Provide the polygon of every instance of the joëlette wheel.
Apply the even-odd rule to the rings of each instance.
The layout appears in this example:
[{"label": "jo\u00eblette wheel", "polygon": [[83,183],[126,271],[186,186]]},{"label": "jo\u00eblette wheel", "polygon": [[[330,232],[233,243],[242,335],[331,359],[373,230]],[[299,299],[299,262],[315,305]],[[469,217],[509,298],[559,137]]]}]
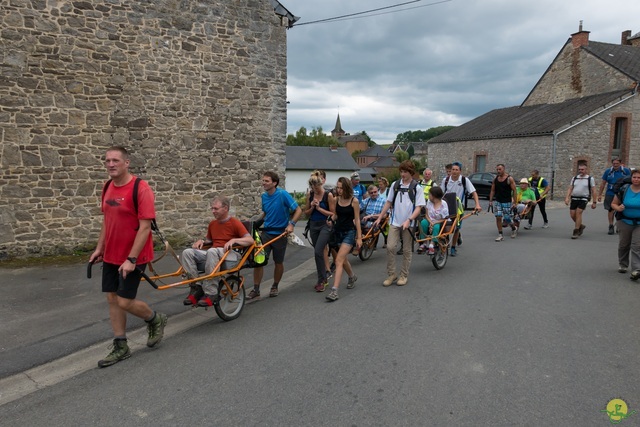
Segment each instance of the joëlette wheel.
[{"label": "jo\u00eblette wheel", "polygon": [[228,276],[228,277],[221,279],[218,285],[218,290],[219,300],[214,306],[216,312],[221,319],[225,321],[233,320],[241,314],[245,301],[245,290],[244,286],[241,286],[242,280],[237,276]]}]

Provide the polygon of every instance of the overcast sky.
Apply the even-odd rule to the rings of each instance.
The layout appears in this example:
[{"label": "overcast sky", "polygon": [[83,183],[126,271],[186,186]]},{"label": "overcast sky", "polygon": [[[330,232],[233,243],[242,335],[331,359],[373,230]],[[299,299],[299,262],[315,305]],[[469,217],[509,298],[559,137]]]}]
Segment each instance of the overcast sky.
[{"label": "overcast sky", "polygon": [[[295,133],[302,125],[308,129],[319,126],[328,134],[333,128],[339,112],[344,130],[352,134],[364,130],[379,144],[391,144],[398,133],[446,125],[460,125],[491,110],[521,104],[572,33],[577,32],[581,19],[584,31],[590,31],[590,40],[619,44],[623,30],[631,30],[633,35],[640,33],[640,1],[630,0],[454,0],[448,1],[422,0],[386,12],[402,9],[409,10],[343,21],[295,26],[288,30],[288,133]],[[403,3],[409,0],[279,0],[294,15],[302,17],[297,24]]]}]

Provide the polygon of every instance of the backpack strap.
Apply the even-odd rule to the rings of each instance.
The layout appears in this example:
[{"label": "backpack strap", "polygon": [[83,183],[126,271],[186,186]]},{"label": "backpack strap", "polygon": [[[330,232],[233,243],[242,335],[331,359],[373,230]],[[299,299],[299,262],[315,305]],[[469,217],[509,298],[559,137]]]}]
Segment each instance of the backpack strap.
[{"label": "backpack strap", "polygon": [[[140,176],[135,178],[132,196],[133,200],[134,209],[137,215],[138,211],[138,198],[139,184],[141,180]],[[112,182],[112,179],[109,179],[104,185],[102,190],[101,199],[102,203],[104,203],[106,192],[108,188]]]}]

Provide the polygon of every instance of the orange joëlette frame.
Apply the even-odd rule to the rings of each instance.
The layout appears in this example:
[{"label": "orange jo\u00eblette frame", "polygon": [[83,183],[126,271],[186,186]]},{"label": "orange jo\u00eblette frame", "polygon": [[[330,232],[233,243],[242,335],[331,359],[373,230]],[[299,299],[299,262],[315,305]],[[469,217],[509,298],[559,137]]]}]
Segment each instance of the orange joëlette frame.
[{"label": "orange jo\u00eblette frame", "polygon": [[[252,253],[256,254],[279,239],[287,235],[284,231],[282,234],[259,246],[254,243],[247,247],[240,246],[234,247],[226,252],[214,268],[212,273],[195,278],[182,280],[177,282],[154,286],[159,290],[164,290],[176,287],[188,285],[199,281],[212,279],[218,277],[220,277],[240,271]],[[245,252],[235,267],[225,270],[219,270],[227,257],[230,251],[235,249],[243,249]],[[180,266],[176,272],[166,274],[150,276],[149,279],[153,282],[164,279],[174,277],[181,276],[185,271],[178,257],[174,255]],[[152,269],[151,264],[162,258],[163,255],[147,264],[150,266],[150,271],[156,272]],[[170,245],[166,241],[166,245],[170,248]],[[174,250],[170,249],[172,253]],[[142,280],[146,280],[144,277]]]}]

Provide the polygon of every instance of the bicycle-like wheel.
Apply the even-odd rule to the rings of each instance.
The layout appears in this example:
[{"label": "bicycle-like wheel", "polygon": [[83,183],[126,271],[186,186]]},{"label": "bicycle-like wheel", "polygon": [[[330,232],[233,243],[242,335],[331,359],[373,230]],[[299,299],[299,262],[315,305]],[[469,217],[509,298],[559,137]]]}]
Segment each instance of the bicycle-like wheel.
[{"label": "bicycle-like wheel", "polygon": [[228,276],[228,277],[221,279],[218,285],[218,291],[219,299],[214,306],[216,312],[221,319],[225,321],[230,321],[235,319],[240,315],[245,303],[245,289],[242,285],[242,280],[237,276]]},{"label": "bicycle-like wheel", "polygon": [[368,260],[371,256],[374,250],[374,245],[376,242],[376,238],[374,237],[370,237],[366,239],[365,239],[359,252],[359,258],[363,261],[364,261]]},{"label": "bicycle-like wheel", "polygon": [[439,270],[443,269],[446,264],[448,257],[448,245],[444,245],[440,244],[435,249],[435,254],[431,256],[432,262],[435,268]]}]

